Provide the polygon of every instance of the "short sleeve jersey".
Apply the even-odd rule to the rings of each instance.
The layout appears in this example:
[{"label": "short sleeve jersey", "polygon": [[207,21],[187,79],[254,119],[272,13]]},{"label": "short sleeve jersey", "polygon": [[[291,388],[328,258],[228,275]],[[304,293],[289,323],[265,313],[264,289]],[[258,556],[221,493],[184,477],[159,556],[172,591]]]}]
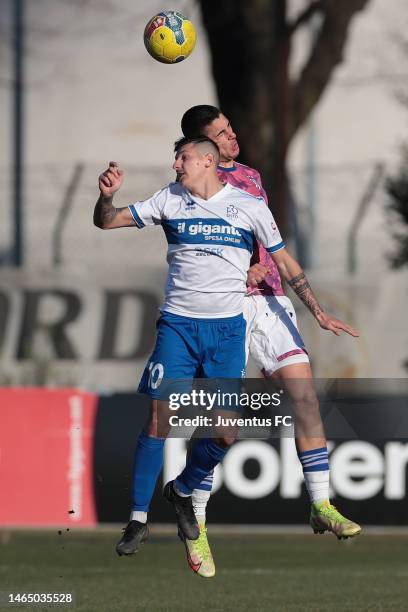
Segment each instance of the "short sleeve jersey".
[{"label": "short sleeve jersey", "polygon": [[[245,165],[234,162],[233,167],[228,167],[218,166],[218,176],[223,183],[228,183],[257,197],[262,197],[267,205],[268,201],[267,195],[262,186],[260,175],[256,170]],[[260,263],[270,268],[271,271],[262,283],[259,284],[257,289],[251,289],[250,294],[275,295],[284,295],[282,284],[279,272],[275,264],[261,243],[257,242],[254,248],[251,264]]]},{"label": "short sleeve jersey", "polygon": [[227,184],[213,196],[207,200],[194,196],[178,183],[172,183],[147,199],[128,206],[137,227],[142,228],[149,225],[162,225],[168,244],[167,261],[169,266],[163,310],[184,316],[200,318],[223,318],[237,315],[243,311],[243,301],[246,291],[246,277],[254,247],[259,241],[269,253],[284,247],[279,231],[264,200]]}]

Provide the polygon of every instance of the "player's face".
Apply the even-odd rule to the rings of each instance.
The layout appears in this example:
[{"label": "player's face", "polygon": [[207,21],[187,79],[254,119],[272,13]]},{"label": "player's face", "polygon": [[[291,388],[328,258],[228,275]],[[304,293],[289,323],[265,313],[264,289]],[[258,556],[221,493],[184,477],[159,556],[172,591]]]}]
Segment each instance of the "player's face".
[{"label": "player's face", "polygon": [[220,162],[228,162],[233,160],[239,155],[239,147],[236,135],[232,128],[228,119],[222,114],[206,127],[206,135],[218,145],[220,152]]},{"label": "player's face", "polygon": [[186,188],[191,191],[203,177],[206,171],[207,159],[194,145],[193,143],[186,144],[176,153],[175,160],[173,167],[177,174],[177,180]]}]

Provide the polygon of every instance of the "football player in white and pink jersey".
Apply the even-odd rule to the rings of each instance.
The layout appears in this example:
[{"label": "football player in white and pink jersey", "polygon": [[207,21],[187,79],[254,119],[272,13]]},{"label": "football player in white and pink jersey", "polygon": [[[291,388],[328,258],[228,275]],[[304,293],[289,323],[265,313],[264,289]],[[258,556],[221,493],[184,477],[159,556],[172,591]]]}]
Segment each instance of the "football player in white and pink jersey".
[{"label": "football player in white and pink jersey", "polygon": [[[329,464],[326,440],[308,356],[297,327],[295,311],[291,302],[283,292],[280,273],[285,277],[285,260],[279,264],[280,271],[262,245],[258,244],[252,257],[248,278],[258,282],[256,289],[250,288],[244,302],[244,314],[247,324],[247,349],[265,376],[280,382],[291,395],[296,418],[295,433],[296,446],[311,504],[310,524],[315,533],[331,531],[340,539],[354,536],[361,532],[361,527],[340,514],[329,501]],[[236,135],[227,117],[216,106],[200,105],[190,108],[184,115],[181,122],[183,134],[188,137],[205,135],[217,144],[220,152],[218,175],[221,181],[269,201],[262,185],[260,174],[254,169],[235,161],[240,151]],[[310,287],[303,273],[289,281],[292,288],[309,309],[321,327],[340,336],[341,330],[330,327],[325,324],[323,311],[317,301],[309,296]],[[211,483],[208,478],[201,489],[196,489],[193,494],[193,502],[199,523],[205,522],[205,510],[210,494]],[[200,538],[200,543],[186,540],[187,558],[197,561],[202,553],[211,558],[206,538]]]}]

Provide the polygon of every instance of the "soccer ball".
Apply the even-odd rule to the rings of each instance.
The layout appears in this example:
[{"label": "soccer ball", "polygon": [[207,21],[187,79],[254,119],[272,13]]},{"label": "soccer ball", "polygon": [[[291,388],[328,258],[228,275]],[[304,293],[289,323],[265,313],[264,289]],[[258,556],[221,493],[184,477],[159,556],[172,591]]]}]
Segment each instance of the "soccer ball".
[{"label": "soccer ball", "polygon": [[180,13],[175,11],[160,12],[152,18],[145,27],[144,36],[144,40],[145,46],[149,54],[155,59],[163,63],[177,63],[182,61],[190,55],[194,48],[196,41],[196,34],[195,27],[189,19]]}]

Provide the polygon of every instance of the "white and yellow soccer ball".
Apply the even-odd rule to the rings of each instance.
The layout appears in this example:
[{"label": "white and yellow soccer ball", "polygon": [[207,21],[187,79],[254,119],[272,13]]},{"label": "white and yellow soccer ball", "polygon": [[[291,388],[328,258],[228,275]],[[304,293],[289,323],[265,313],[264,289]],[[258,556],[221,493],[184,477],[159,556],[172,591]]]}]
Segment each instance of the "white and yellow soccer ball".
[{"label": "white and yellow soccer ball", "polygon": [[186,17],[180,13],[175,11],[167,11],[159,13],[149,20],[145,28],[144,35],[144,40],[145,46],[148,52],[152,57],[160,62],[171,64],[180,62],[187,58],[193,50],[196,42],[196,31],[192,22]]}]

